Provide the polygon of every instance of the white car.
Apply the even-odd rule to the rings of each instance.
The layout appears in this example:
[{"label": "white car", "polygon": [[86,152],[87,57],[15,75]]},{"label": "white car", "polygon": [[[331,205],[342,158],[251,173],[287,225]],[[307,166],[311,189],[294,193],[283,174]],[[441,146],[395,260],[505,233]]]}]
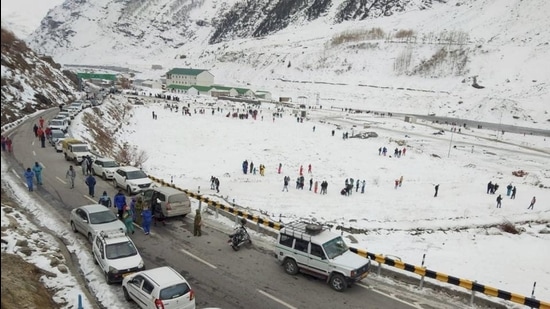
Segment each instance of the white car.
[{"label": "white car", "polygon": [[153,183],[148,177],[147,174],[140,169],[135,167],[129,166],[123,166],[118,168],[115,172],[113,181],[115,188],[121,188],[126,190],[128,194],[133,194],[138,193],[151,187]]},{"label": "white car", "polygon": [[60,130],[53,129],[52,131],[51,129],[51,133],[48,137],[50,144],[53,146],[60,140],[67,138],[67,134],[64,132]]},{"label": "white car", "polygon": [[100,266],[104,274],[107,285],[116,282],[121,282],[125,276],[145,269],[144,262],[133,242],[125,233],[121,228],[117,230],[108,230],[97,233],[92,244],[92,251],[95,263]]},{"label": "white car", "polygon": [[167,266],[146,270],[126,276],[123,280],[122,287],[124,296],[127,301],[134,301],[141,309],[169,308],[172,309],[195,309],[195,297],[194,292],[185,278],[171,267]]},{"label": "white car", "polygon": [[108,179],[113,179],[115,171],[119,168],[119,164],[113,159],[107,158],[97,158],[93,161],[92,166],[92,171],[94,175],[100,175],[103,179],[107,180]]},{"label": "white car", "polygon": [[122,229],[126,234],[126,225],[120,220],[119,220],[112,210],[100,204],[93,204],[78,207],[72,210],[70,216],[70,225],[73,232],[79,232],[86,236],[90,242],[92,242],[96,234],[105,230],[115,230]]},{"label": "white car", "polygon": [[57,119],[52,119],[54,120],[50,120],[48,126],[53,130],[60,130],[67,133],[69,125],[68,122],[69,121]]}]

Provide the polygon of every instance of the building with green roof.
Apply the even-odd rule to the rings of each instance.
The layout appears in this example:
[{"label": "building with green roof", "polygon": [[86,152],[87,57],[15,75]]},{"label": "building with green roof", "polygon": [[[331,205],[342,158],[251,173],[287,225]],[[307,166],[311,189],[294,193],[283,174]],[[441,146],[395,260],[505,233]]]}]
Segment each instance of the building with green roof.
[{"label": "building with green roof", "polygon": [[207,70],[202,69],[182,68],[174,68],[166,73],[166,85],[178,85],[191,86],[195,85],[200,86],[212,86],[214,82],[214,75]]}]

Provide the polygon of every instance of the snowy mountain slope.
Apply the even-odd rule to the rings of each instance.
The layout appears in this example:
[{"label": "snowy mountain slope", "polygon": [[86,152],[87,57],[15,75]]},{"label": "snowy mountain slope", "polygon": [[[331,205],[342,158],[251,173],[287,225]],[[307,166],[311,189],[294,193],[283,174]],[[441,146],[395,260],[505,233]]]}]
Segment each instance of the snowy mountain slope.
[{"label": "snowy mountain slope", "polygon": [[66,103],[73,98],[75,92],[74,83],[59,70],[60,66],[46,57],[40,57],[26,46],[25,42],[18,40],[12,32],[1,29],[2,43],[1,51],[2,59],[1,69],[2,81],[1,91],[2,103],[2,111],[1,122],[3,126],[37,110],[56,107],[61,103]]},{"label": "snowy mountain slope", "polygon": [[[323,1],[223,1],[207,0],[198,1],[170,0],[122,2],[109,0],[82,2],[69,0],[49,13],[29,39],[31,45],[65,63],[104,64],[123,65],[142,71],[145,78],[160,78],[159,73],[150,71],[151,64],[160,64],[166,67],[197,67],[211,69],[218,83],[271,91],[274,96],[306,97],[309,104],[314,104],[317,96],[321,105],[437,114],[536,127],[547,127],[550,119],[548,112],[550,73],[545,69],[550,57],[550,35],[546,30],[550,24],[544,13],[550,11],[548,1],[493,0],[431,1],[409,0],[360,2],[372,6],[370,11],[353,0]],[[474,89],[474,82],[481,86]]]}]

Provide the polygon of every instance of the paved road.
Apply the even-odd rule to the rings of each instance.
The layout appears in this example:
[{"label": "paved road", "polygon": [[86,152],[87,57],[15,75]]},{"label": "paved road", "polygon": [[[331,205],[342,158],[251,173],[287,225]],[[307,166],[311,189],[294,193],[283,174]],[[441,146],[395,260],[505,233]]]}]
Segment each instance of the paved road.
[{"label": "paved road", "polygon": [[[196,293],[197,308],[214,307],[227,309],[232,308],[393,308],[458,308],[457,304],[448,304],[442,299],[429,300],[398,286],[379,285],[374,279],[367,278],[342,294],[331,290],[326,283],[303,275],[290,276],[277,264],[269,245],[255,239],[253,246],[235,252],[226,244],[228,228],[217,224],[204,215],[206,223],[202,237],[192,237],[192,218],[172,218],[165,226],[153,227],[152,235],[146,236],[139,229],[132,237],[145,261],[147,268],[169,265],[182,273],[190,282]],[[6,159],[14,172],[22,175],[23,169],[32,165],[36,160],[44,165],[44,185],[36,189],[35,194],[39,195],[59,216],[66,219],[66,226],[69,230],[68,218],[70,210],[78,206],[95,202],[87,196],[87,191],[82,174],[78,174],[75,189],[70,189],[65,180],[65,173],[70,163],[64,160],[62,154],[58,153],[50,146],[42,148],[32,132],[32,123],[37,119],[31,120],[17,129],[10,135],[14,141],[14,155]],[[111,184],[98,179],[95,191],[99,193],[105,190],[113,197],[115,190]],[[120,285],[113,285],[111,290],[122,298]],[[51,117],[57,112],[51,109],[45,118]],[[134,304],[127,308],[135,308]]]}]

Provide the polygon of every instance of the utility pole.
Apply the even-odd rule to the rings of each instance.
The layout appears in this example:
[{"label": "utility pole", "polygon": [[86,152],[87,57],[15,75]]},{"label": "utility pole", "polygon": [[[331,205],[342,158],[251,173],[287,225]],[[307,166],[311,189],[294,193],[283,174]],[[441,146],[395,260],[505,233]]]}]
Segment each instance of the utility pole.
[{"label": "utility pole", "polygon": [[452,130],[451,132],[451,136],[449,145],[448,154],[448,158],[450,157],[450,153],[452,145],[453,136],[454,132]]}]

